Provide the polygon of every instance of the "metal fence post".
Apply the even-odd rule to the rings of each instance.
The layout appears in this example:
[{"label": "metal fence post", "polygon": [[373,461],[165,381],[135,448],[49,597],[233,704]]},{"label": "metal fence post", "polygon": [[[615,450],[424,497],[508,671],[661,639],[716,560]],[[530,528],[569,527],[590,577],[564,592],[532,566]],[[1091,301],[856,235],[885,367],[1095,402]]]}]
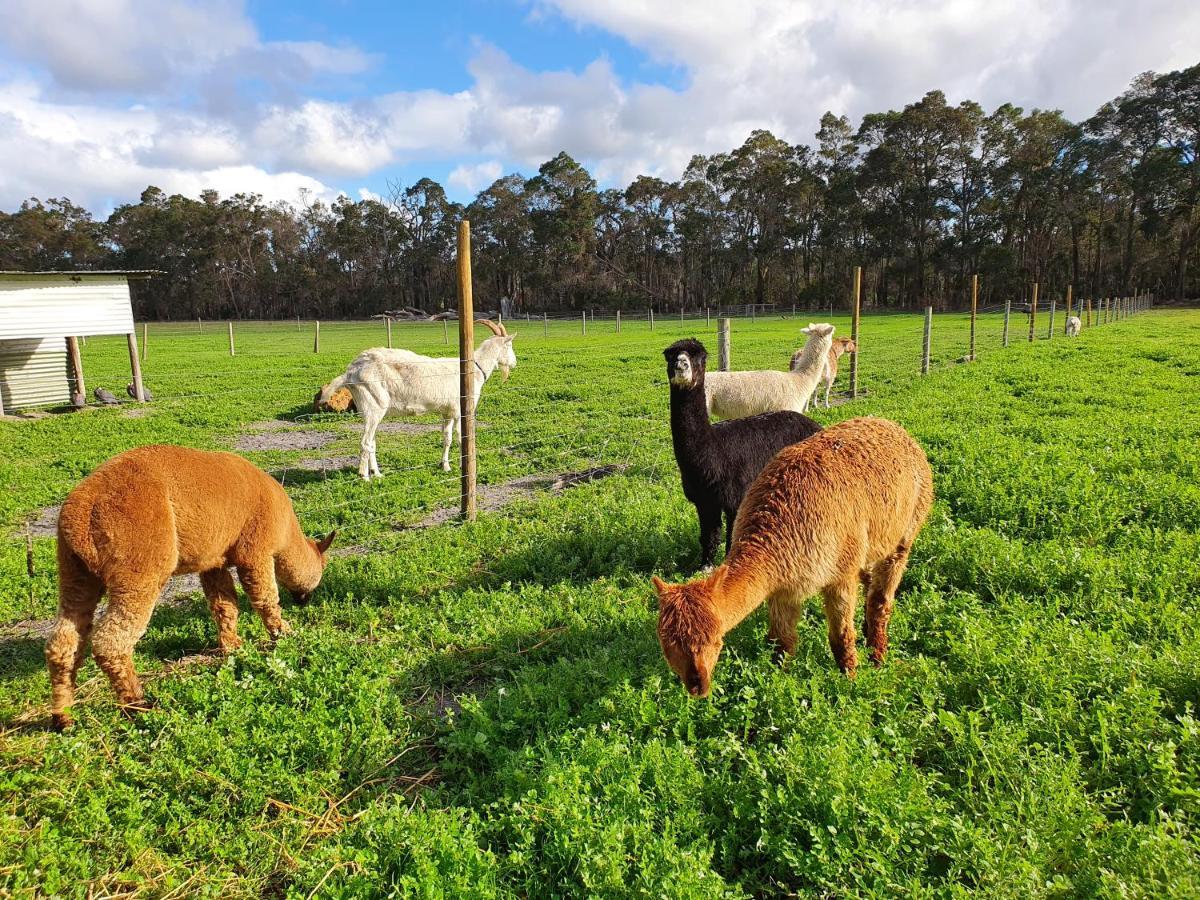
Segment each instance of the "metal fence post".
[{"label": "metal fence post", "polygon": [[1039,285],[1036,281],[1033,286],[1029,316],[1030,317],[1029,326],[1029,342],[1033,342],[1036,336],[1035,333],[1037,309],[1038,299]]},{"label": "metal fence post", "polygon": [[978,274],[973,274],[972,279],[971,315],[970,324],[969,355],[969,360],[974,361],[976,357],[976,335],[978,292]]}]

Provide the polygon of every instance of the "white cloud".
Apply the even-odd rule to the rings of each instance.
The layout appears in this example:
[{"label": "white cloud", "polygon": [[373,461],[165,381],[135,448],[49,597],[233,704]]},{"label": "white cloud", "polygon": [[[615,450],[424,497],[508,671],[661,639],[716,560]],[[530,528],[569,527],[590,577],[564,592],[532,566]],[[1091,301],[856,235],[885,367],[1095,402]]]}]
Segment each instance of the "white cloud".
[{"label": "white cloud", "polygon": [[449,173],[447,180],[449,185],[471,194],[476,193],[492,184],[503,174],[503,166],[498,160],[488,160],[475,164],[460,164]]},{"label": "white cloud", "polygon": [[[692,154],[730,150],[754,128],[768,128],[791,142],[809,142],[825,109],[851,116],[902,106],[939,87],[953,103],[970,97],[991,108],[1002,102],[1064,109],[1070,117],[1085,118],[1147,68],[1163,71],[1195,63],[1200,5],[1184,0],[1152,0],[1136,5],[1110,0],[1018,0],[1000,5],[987,0],[693,0],[686,7],[635,0],[534,0],[534,20],[554,17],[616,35],[679,73],[678,87],[622,78],[606,58],[582,62],[578,70],[536,71],[519,64],[495,46],[480,44],[468,66],[469,87],[454,93],[416,88],[343,100],[312,96],[311,82],[353,85],[377,60],[350,44],[262,40],[242,0],[8,0],[0,40],[0,63],[20,61],[26,74],[0,87],[0,206],[30,195],[67,195],[89,205],[133,197],[149,182],[174,191],[209,177],[278,197],[301,186],[330,197],[329,183],[383,174],[393,165],[425,161],[452,167],[448,185],[467,193],[484,186],[514,162],[529,172],[562,149],[586,163],[602,183],[624,184],[641,172],[677,178]],[[246,79],[265,87],[252,95],[242,87]]]}]

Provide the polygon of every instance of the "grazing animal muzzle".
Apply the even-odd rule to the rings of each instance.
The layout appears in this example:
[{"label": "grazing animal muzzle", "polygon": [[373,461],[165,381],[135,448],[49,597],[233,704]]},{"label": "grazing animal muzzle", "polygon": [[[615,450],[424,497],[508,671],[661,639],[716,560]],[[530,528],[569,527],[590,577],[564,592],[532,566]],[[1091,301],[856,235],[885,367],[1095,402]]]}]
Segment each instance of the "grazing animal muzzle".
[{"label": "grazing animal muzzle", "polygon": [[680,387],[692,387],[695,380],[695,373],[690,359],[686,353],[680,353],[670,367],[669,378],[671,384]]}]

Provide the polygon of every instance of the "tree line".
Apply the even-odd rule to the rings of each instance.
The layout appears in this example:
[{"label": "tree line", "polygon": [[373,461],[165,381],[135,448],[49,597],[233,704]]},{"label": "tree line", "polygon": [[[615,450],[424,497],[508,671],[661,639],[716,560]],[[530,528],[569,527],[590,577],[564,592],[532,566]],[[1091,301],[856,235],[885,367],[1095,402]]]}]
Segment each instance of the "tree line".
[{"label": "tree line", "polygon": [[985,303],[1022,298],[1035,280],[1047,296],[1072,284],[1077,296],[1125,295],[1142,289],[1176,301],[1200,294],[1200,162],[1200,65],[1164,74],[1146,73],[1084,123],[1071,122],[1059,112],[1002,105],[990,113],[971,100],[953,106],[936,90],[902,109],[865,115],[856,129],[845,116],[823,115],[814,145],[792,144],[758,129],[736,150],[693,158],[677,182],[641,175],[623,189],[600,189],[588,170],[563,151],[529,177],[506,174],[465,205],[450,201],[441,185],[429,178],[391,188],[389,198],[268,203],[255,194],[182,196],[148,186],[137,203],[120,205],[102,222],[67,199],[29,199],[15,213],[0,212],[0,269],[158,269],[166,273],[135,292],[138,318],[358,317],[405,305],[435,312],[455,305],[455,233],[462,217],[472,222],[476,306],[494,309],[505,296],[514,312],[654,306],[666,310],[747,304],[845,305],[852,266],[864,266],[865,304],[881,308],[954,307],[967,303],[970,276],[980,274]]}]

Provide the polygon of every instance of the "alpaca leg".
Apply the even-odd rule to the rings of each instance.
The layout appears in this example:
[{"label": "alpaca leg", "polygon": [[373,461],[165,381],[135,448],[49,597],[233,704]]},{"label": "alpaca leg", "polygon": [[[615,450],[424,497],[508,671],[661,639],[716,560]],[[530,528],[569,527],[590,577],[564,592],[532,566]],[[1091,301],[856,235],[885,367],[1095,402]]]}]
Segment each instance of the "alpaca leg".
[{"label": "alpaca leg", "polygon": [[450,464],[449,457],[455,426],[455,419],[451,418],[444,421],[443,426],[443,451],[441,463],[441,467],[444,472],[450,472],[451,468]]},{"label": "alpaca leg", "polygon": [[823,603],[826,616],[829,641],[832,653],[836,662],[844,673],[853,679],[857,666],[856,635],[854,624],[854,618],[857,596],[857,584],[853,579],[826,587],[823,591]]},{"label": "alpaca leg", "polygon": [[721,523],[721,508],[713,506],[697,506],[697,512],[699,519],[701,554],[700,564],[702,568],[712,565],[720,539]]},{"label": "alpaca leg", "polygon": [[261,619],[271,639],[276,641],[281,635],[292,632],[291,626],[283,620],[279,600],[278,589],[274,573],[274,564],[271,559],[264,564],[254,564],[237,567],[237,571],[242,585],[250,599],[252,606]]},{"label": "alpaca leg", "polygon": [[795,655],[797,641],[797,623],[803,607],[804,598],[787,591],[770,596],[768,603],[769,622],[768,641],[773,647],[773,656],[776,662],[782,661],[784,655]]},{"label": "alpaca leg", "polygon": [[52,690],[51,710],[53,727],[59,730],[69,727],[73,720],[67,710],[72,705],[78,669],[82,663],[93,624],[95,610],[103,591],[103,584],[88,572],[73,555],[66,561],[60,552],[59,579],[59,607],[58,616],[48,639],[45,652]]},{"label": "alpaca leg", "polygon": [[166,576],[155,581],[111,586],[109,590],[109,604],[95,629],[92,644],[94,657],[109,679],[119,704],[128,712],[142,711],[148,708],[132,659],[133,648],[145,633],[156,601],[167,581]]},{"label": "alpaca leg", "polygon": [[910,544],[900,544],[893,554],[876,564],[872,574],[866,600],[865,627],[867,644],[871,649],[871,662],[879,666],[885,659],[888,647],[888,627],[894,607],[895,594],[907,566]]},{"label": "alpaca leg", "polygon": [[834,381],[830,380],[825,383],[824,405],[826,409],[831,408],[830,399],[830,395],[833,383]]},{"label": "alpaca leg", "polygon": [[210,611],[217,628],[218,647],[222,652],[230,653],[242,645],[237,633],[237,624],[239,613],[235,586],[231,575],[225,568],[218,568],[201,573],[200,578]]}]

